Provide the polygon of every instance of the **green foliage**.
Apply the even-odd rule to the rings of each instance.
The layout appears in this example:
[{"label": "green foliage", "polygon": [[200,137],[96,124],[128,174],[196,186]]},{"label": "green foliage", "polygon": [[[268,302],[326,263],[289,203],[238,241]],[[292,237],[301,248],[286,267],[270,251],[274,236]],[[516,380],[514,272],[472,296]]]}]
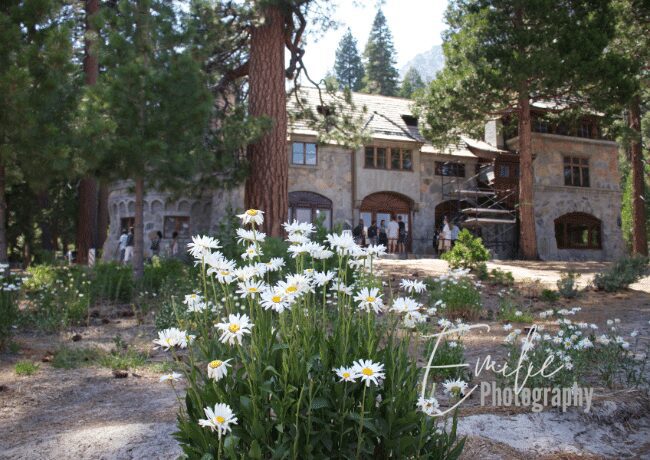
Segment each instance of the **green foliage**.
[{"label": "green foliage", "polygon": [[16,374],[23,376],[28,376],[32,375],[37,372],[40,366],[34,362],[30,361],[23,360],[16,363],[14,369]]},{"label": "green foliage", "polygon": [[98,359],[102,356],[103,352],[99,349],[95,347],[76,347],[72,348],[68,347],[62,347],[55,351],[54,356],[51,363],[53,367],[64,369],[73,369],[92,365],[96,363]]},{"label": "green foliage", "polygon": [[[339,456],[365,458],[372,456],[379,458],[458,458],[464,443],[456,438],[454,419],[448,432],[438,420],[414,410],[419,394],[421,373],[416,360],[408,355],[414,344],[397,330],[398,317],[387,318],[360,310],[349,295],[339,291],[334,293],[333,306],[327,307],[327,289],[317,287],[313,293],[303,293],[287,310],[280,313],[262,308],[258,295],[244,300],[233,292],[234,284],[218,284],[216,296],[209,285],[203,296],[216,304],[216,311],[207,310],[189,315],[180,321],[179,328],[196,337],[186,358],[179,362],[189,379],[184,408],[179,415],[177,437],[186,456],[191,459],[218,457],[235,458],[242,455],[248,458],[284,457],[329,458]],[[379,384],[366,386],[360,382],[341,383],[332,369],[341,366],[349,366],[357,359],[368,359],[385,364],[385,379]],[[226,315],[240,312],[239,301],[254,325],[239,345],[223,343],[213,325]],[[218,403],[229,404],[238,420],[237,425],[232,425],[232,432],[220,437],[199,425],[199,420],[205,418],[205,408]],[[216,382],[206,374],[209,361],[231,359],[228,374]],[[300,254],[295,261],[296,273],[303,273],[304,269],[320,269],[321,262]],[[341,268],[337,273],[337,280],[346,285],[352,283],[343,256],[333,264]],[[357,272],[358,286],[374,286],[381,282],[371,274]],[[283,280],[294,272],[285,267],[280,275]],[[267,261],[273,251],[269,248],[261,260]]]},{"label": "green foliage", "polygon": [[543,289],[541,293],[540,297],[543,301],[551,303],[556,302],[560,299],[560,293],[557,292],[549,289]]},{"label": "green foliage", "polygon": [[115,344],[115,348],[108,353],[102,354],[98,357],[97,361],[99,365],[115,370],[128,370],[140,368],[144,366],[149,355],[138,351],[124,343],[118,335],[114,340]]},{"label": "green foliage", "polygon": [[[482,307],[480,293],[475,284],[469,277],[461,275],[452,275],[426,281],[429,293],[429,303],[431,307],[438,307],[439,312],[443,313],[446,317],[452,319],[456,318],[475,319],[480,313]],[[443,304],[436,304],[439,300]]]},{"label": "green foliage", "polygon": [[[466,362],[464,354],[465,349],[461,336],[452,337],[448,337],[442,340],[439,347],[436,351],[432,362],[432,366],[448,366],[455,365]],[[465,381],[469,381],[469,373],[467,367],[449,367],[447,368],[433,368],[431,371],[432,378],[439,382],[449,379],[460,379]],[[434,340],[428,345],[427,356],[433,352]]]},{"label": "green foliage", "polygon": [[648,258],[640,256],[623,258],[615,262],[609,269],[594,276],[594,284],[597,289],[609,292],[614,292],[624,289],[642,277],[646,273],[648,264]]},{"label": "green foliage", "polygon": [[488,272],[485,264],[479,264],[477,270],[477,276],[482,280],[493,286],[500,286],[509,287],[514,285],[514,278],[512,272],[508,271],[504,271],[498,268],[493,269]]},{"label": "green foliage", "polygon": [[500,299],[497,317],[501,321],[509,323],[533,323],[533,317],[531,313],[527,311],[523,311],[514,301],[510,295],[505,295]]},{"label": "green foliage", "polygon": [[4,283],[0,290],[0,351],[2,351],[10,342],[13,327],[17,323],[19,311],[17,301],[16,302],[17,293],[15,289],[8,287],[13,283]]},{"label": "green foliage", "polygon": [[131,267],[114,262],[100,262],[93,268],[92,277],[92,285],[91,289],[93,302],[99,302],[103,301],[112,302],[128,303],[132,301],[135,288]]},{"label": "green foliage", "polygon": [[443,260],[447,261],[452,268],[463,268],[476,269],[483,262],[489,260],[489,250],[484,246],[480,237],[474,237],[467,229],[463,229],[459,234],[456,242],[453,248],[441,256]]},{"label": "green foliage", "polygon": [[576,284],[576,281],[579,276],[577,273],[570,271],[562,274],[560,278],[557,282],[558,291],[561,296],[565,298],[574,298],[578,296],[579,290]]},{"label": "green foliage", "polygon": [[364,53],[365,67],[364,86],[363,91],[373,94],[379,94],[387,96],[393,96],[397,95],[399,73],[395,67],[396,59],[396,54],[391,33],[388,27],[386,19],[381,9],[379,9],[374,19],[370,34]]},{"label": "green foliage", "polygon": [[362,87],[364,74],[364,70],[360,55],[357,47],[357,43],[349,28],[348,29],[337,46],[334,68],[337,81],[343,87],[349,88],[353,91],[359,91]]},{"label": "green foliage", "polygon": [[426,86],[419,72],[414,67],[410,67],[404,76],[403,80],[401,84],[399,92],[399,96],[405,98],[412,99],[421,94]]}]

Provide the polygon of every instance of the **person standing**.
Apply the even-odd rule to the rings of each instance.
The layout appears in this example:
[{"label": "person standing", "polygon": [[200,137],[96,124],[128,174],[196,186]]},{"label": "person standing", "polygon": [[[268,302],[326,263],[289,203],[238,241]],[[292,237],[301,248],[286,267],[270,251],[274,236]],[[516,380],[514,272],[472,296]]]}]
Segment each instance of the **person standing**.
[{"label": "person standing", "polygon": [[153,239],[152,240],[151,246],[150,248],[152,252],[152,257],[156,256],[157,258],[160,254],[160,247],[162,236],[163,236],[161,231],[157,231]]},{"label": "person standing", "polygon": [[381,220],[380,225],[378,231],[378,244],[383,245],[388,248],[388,241],[386,227],[385,220]]},{"label": "person standing", "polygon": [[119,259],[120,263],[124,262],[125,256],[126,246],[128,238],[127,230],[123,228],[120,236],[119,239]]},{"label": "person standing", "polygon": [[360,219],[358,224],[352,231],[352,233],[355,243],[360,246],[364,246],[365,243],[364,238],[364,223],[362,219]]},{"label": "person standing", "polygon": [[451,248],[453,248],[458,238],[459,232],[460,232],[459,228],[455,222],[454,222],[451,229]]},{"label": "person standing", "polygon": [[397,244],[399,233],[399,226],[394,215],[392,215],[387,227],[388,247],[388,253],[395,253],[397,249]]},{"label": "person standing", "polygon": [[132,259],[134,254],[134,228],[130,227],[126,242],[124,262],[125,264],[129,263]]},{"label": "person standing", "polygon": [[406,224],[402,221],[402,216],[398,216],[397,220],[398,226],[398,250],[400,254],[406,254],[406,235],[407,237],[406,228]]},{"label": "person standing", "polygon": [[174,258],[178,256],[179,249],[178,238],[178,232],[174,231],[172,235],[172,240],[170,246],[170,255],[173,259]]},{"label": "person standing", "polygon": [[447,217],[444,218],[442,233],[442,251],[443,253],[449,251],[451,246],[451,231]]},{"label": "person standing", "polygon": [[369,244],[373,245],[377,245],[378,243],[378,227],[377,229],[376,221],[372,221],[371,225],[368,227],[367,232],[369,243]]}]

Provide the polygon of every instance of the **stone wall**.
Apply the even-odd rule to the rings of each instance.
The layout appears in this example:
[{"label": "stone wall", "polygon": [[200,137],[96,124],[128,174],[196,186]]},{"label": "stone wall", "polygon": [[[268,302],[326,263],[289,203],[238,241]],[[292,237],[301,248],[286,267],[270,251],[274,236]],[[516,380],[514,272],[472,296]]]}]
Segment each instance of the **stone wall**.
[{"label": "stone wall", "polygon": [[[532,140],[534,159],[534,197],[536,228],[539,256],[544,260],[611,260],[621,257],[625,251],[620,225],[621,197],[617,155],[617,143],[610,141],[589,139],[548,134],[533,133]],[[582,212],[592,215],[601,220],[602,226],[602,249],[558,249],[555,237],[554,219],[571,212]],[[563,156],[574,156],[589,159],[590,187],[564,186]],[[515,147],[517,138],[508,141],[508,146]]]},{"label": "stone wall", "polygon": [[[144,196],[144,223],[145,245],[145,258],[151,255],[148,235],[153,232],[159,231],[163,232],[165,216],[189,216],[190,228],[190,235],[205,233],[210,230],[212,207],[212,196],[186,197],[173,199],[171,194],[150,190]],[[119,259],[118,242],[121,231],[122,219],[131,218],[135,215],[135,200],[132,183],[128,181],[114,183],[109,193],[108,203],[110,224],[109,231],[103,250],[103,260],[115,260]],[[171,235],[164,235],[161,245],[161,253],[168,251],[171,241]],[[179,240],[182,248],[189,240],[188,238]]]}]

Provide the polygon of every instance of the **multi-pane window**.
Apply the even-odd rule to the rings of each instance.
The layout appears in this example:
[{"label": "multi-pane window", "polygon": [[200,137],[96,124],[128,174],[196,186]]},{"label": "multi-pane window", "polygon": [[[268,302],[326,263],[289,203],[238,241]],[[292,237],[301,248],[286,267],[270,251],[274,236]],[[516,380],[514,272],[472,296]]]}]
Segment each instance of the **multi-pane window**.
[{"label": "multi-pane window", "polygon": [[308,165],[312,166],[317,164],[317,146],[315,143],[299,142],[292,142],[292,164],[299,165]]},{"label": "multi-pane window", "polygon": [[555,231],[556,241],[558,249],[602,249],[601,236],[601,221],[595,217],[584,213],[571,213],[561,216],[555,220]]},{"label": "multi-pane window", "polygon": [[589,175],[589,162],[587,158],[573,157],[564,157],[564,185],[571,186],[588,187],[590,186]]},{"label": "multi-pane window", "polygon": [[178,233],[178,237],[183,238],[190,238],[190,220],[189,216],[165,216],[164,220],[164,224],[163,233],[165,238],[172,238],[175,231]]},{"label": "multi-pane window", "polygon": [[297,220],[299,222],[315,223],[320,222],[327,230],[331,230],[332,226],[332,202],[327,198],[317,193],[304,191],[289,192],[289,221]]},{"label": "multi-pane window", "polygon": [[397,148],[389,148],[370,146],[365,147],[365,157],[364,164],[366,168],[379,169],[385,169],[409,171],[413,171],[413,155],[412,150]]},{"label": "multi-pane window", "polygon": [[591,124],[586,122],[582,122],[577,128],[577,133],[578,137],[590,138],[591,136]]},{"label": "multi-pane window", "polygon": [[368,168],[383,169],[387,169],[388,165],[387,160],[387,149],[382,147],[375,147],[369,146],[365,148],[365,167]]},{"label": "multi-pane window", "polygon": [[465,177],[465,163],[453,162],[450,161],[446,162],[435,161],[435,174],[441,176],[461,177]]},{"label": "multi-pane window", "polygon": [[395,148],[391,148],[391,169],[396,170],[404,170],[411,171],[413,168],[412,155],[412,151],[410,150]]}]

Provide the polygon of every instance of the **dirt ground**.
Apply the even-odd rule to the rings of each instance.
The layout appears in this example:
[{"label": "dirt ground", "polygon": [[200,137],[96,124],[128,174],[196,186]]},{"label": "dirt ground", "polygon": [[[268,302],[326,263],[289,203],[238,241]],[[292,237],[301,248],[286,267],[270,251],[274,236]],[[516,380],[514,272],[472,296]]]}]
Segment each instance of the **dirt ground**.
[{"label": "dirt ground", "polygon": [[[20,348],[18,353],[0,355],[0,459],[175,459],[182,453],[173,438],[178,401],[170,384],[158,382],[161,375],[148,366],[129,373],[126,378],[115,378],[110,369],[94,366],[65,370],[52,367],[47,358],[63,344],[68,348],[97,347],[110,350],[117,335],[132,346],[150,352],[149,361],[163,361],[167,357],[161,352],[152,350],[153,327],[149,324],[141,325],[133,318],[111,318],[108,323],[49,335],[20,332],[15,339]],[[463,458],[499,459],[522,458],[650,458],[650,404],[646,392],[597,389],[592,413],[546,411],[536,414],[522,408],[503,410],[480,406],[475,399],[461,409],[460,433],[469,436]],[[642,340],[650,340],[650,276],[623,293],[607,294],[587,290],[579,299],[558,302],[557,308],[579,306],[583,308],[574,320],[604,324],[607,319],[620,317],[623,334],[638,329]],[[534,311],[545,310],[549,305],[533,298],[540,285],[553,286],[562,272],[570,269],[581,273],[580,284],[586,287],[594,273],[602,269],[605,264],[591,263],[499,262],[489,263],[489,267],[512,271],[520,291],[531,298],[529,307]],[[395,282],[404,277],[423,277],[447,272],[447,265],[442,260],[381,260],[380,266],[387,278]],[[499,324],[482,318],[481,322],[491,324],[491,332],[474,333],[466,338],[466,358],[472,367],[476,359],[489,353],[498,357],[505,333]],[[38,371],[32,376],[17,376],[13,368],[18,360],[31,360],[40,364]],[[482,292],[485,309],[496,309],[498,288],[486,286]],[[78,333],[81,340],[71,340]]]}]

